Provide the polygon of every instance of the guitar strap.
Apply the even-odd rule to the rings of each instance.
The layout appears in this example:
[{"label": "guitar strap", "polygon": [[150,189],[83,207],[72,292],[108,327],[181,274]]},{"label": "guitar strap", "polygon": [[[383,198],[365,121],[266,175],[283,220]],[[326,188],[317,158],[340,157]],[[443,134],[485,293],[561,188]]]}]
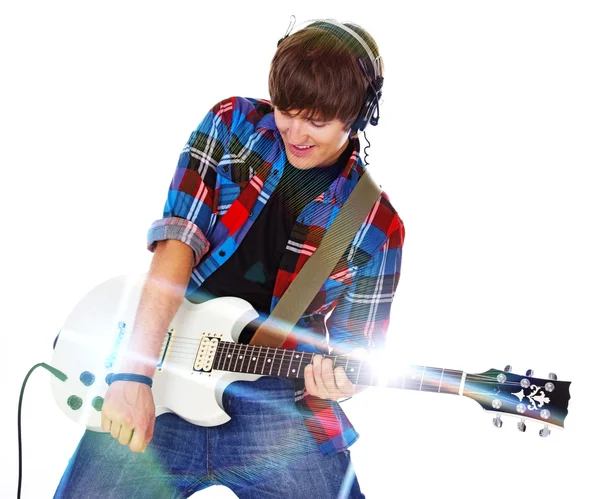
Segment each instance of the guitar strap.
[{"label": "guitar strap", "polygon": [[268,318],[256,330],[250,342],[252,344],[278,348],[282,346],[288,335],[312,301],[360,228],[365,219],[381,194],[381,189],[373,180],[367,171],[365,171],[326,233],[317,249],[304,265],[278,302]]}]

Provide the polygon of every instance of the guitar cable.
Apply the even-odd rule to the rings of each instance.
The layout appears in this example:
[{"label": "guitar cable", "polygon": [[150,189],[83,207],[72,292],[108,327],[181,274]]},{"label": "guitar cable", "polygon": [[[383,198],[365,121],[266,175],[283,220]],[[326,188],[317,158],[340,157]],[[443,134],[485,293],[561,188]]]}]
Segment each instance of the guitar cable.
[{"label": "guitar cable", "polygon": [[21,427],[21,416],[22,404],[25,387],[29,377],[36,368],[43,367],[63,382],[67,380],[67,376],[59,370],[45,363],[38,363],[31,368],[25,377],[22,386],[19,399],[18,408],[18,441],[19,463],[18,490],[17,488],[17,499],[20,499],[21,495],[22,473],[22,450]]}]

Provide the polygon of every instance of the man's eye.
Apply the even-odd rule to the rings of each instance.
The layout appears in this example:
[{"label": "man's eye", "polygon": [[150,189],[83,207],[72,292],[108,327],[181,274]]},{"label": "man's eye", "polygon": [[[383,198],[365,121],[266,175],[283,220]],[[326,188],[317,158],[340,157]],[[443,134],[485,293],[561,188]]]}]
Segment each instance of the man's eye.
[{"label": "man's eye", "polygon": [[311,120],[311,124],[316,127],[319,128],[321,128],[325,126],[325,124],[319,124],[312,121]]}]

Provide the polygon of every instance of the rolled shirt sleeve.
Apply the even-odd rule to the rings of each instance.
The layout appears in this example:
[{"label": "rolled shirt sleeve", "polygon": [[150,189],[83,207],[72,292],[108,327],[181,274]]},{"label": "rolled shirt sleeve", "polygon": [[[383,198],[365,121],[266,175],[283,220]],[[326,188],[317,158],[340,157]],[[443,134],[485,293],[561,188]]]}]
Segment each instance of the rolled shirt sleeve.
[{"label": "rolled shirt sleeve", "polygon": [[180,155],[178,163],[170,185],[163,211],[163,217],[153,222],[147,234],[147,248],[153,252],[158,241],[176,239],[189,245],[194,252],[195,266],[199,264],[203,256],[208,252],[210,244],[207,238],[211,225],[214,209],[217,167],[227,149],[230,138],[236,97],[231,97],[216,104],[207,114],[190,136]]},{"label": "rolled shirt sleeve", "polygon": [[173,239],[181,241],[190,246],[194,253],[194,267],[199,264],[203,256],[208,250],[210,245],[204,234],[194,222],[183,218],[173,217],[156,220],[152,225],[148,233],[148,249],[153,252],[158,241]]}]

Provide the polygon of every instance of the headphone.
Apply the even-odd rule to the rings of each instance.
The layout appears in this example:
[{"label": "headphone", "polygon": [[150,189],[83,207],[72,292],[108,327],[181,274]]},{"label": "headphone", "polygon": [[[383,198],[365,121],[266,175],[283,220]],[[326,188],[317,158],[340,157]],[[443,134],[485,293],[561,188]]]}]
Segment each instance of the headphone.
[{"label": "headphone", "polygon": [[[367,79],[368,85],[365,100],[361,110],[357,118],[351,127],[352,133],[357,133],[365,129],[369,124],[376,126],[379,120],[379,101],[382,95],[382,90],[384,78],[379,71],[379,66],[376,62],[379,57],[375,58],[373,53],[363,38],[349,26],[337,22],[331,19],[317,19],[301,23],[300,26],[310,23],[307,27],[316,28],[324,28],[346,44],[349,35],[358,41],[363,53],[357,59],[359,65]],[[295,24],[295,16],[292,15],[288,29],[283,37],[278,42],[277,47],[291,34]],[[372,77],[369,73],[366,62],[370,63],[372,70]],[[378,113],[375,117],[375,111]]]}]

